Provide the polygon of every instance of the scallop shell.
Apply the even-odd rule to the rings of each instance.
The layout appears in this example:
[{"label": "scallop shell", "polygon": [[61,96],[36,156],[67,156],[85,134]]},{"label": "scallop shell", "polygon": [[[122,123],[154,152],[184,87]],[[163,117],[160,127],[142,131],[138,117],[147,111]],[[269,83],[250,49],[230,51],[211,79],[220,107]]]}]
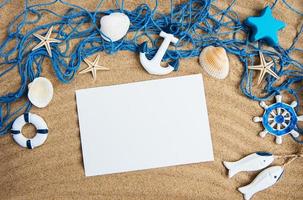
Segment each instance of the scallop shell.
[{"label": "scallop shell", "polygon": [[199,59],[200,64],[203,69],[211,76],[218,79],[224,79],[228,76],[229,72],[229,62],[227,54],[224,48],[220,47],[208,46],[203,49],[200,54]]},{"label": "scallop shell", "polygon": [[53,87],[51,82],[46,78],[42,77],[37,77],[39,78],[35,78],[32,82],[28,84],[28,98],[32,104],[36,106],[36,107],[43,108],[47,106],[50,102],[52,100],[53,94]]}]

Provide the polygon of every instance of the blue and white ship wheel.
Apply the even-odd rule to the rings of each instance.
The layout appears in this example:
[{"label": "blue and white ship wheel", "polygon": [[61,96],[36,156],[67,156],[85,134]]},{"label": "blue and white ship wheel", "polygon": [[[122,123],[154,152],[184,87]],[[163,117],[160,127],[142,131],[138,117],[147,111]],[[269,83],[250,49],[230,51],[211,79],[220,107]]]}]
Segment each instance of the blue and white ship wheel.
[{"label": "blue and white ship wheel", "polygon": [[[48,134],[48,128],[46,122],[39,116],[35,114],[27,113],[25,113],[17,118],[13,123],[11,132],[14,139],[16,143],[25,148],[32,149],[41,145],[46,141]],[[21,132],[23,127],[23,126],[28,123],[29,123],[33,124],[36,128],[36,132],[37,134],[31,139],[26,138]]]},{"label": "blue and white ship wheel", "polygon": [[265,129],[261,132],[258,134],[262,137],[264,137],[269,133],[275,136],[276,138],[276,143],[281,145],[282,141],[282,136],[290,134],[294,137],[299,137],[299,133],[295,130],[298,121],[303,121],[303,115],[298,117],[294,109],[297,105],[297,101],[293,101],[290,105],[282,102],[282,95],[278,95],[274,97],[276,98],[276,103],[273,104],[268,106],[264,101],[260,102],[260,106],[264,108],[265,111],[262,117],[254,117],[253,120],[255,122],[262,122],[263,125]]}]

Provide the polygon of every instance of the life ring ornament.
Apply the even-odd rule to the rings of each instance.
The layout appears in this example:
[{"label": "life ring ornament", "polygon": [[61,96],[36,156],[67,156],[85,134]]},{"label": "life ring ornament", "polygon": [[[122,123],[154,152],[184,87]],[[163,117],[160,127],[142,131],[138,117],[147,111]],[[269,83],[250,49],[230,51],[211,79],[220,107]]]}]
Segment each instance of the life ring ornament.
[{"label": "life ring ornament", "polygon": [[[39,116],[35,114],[29,113],[25,113],[17,118],[13,123],[11,132],[14,139],[16,143],[25,148],[32,149],[41,145],[45,142],[48,136],[48,128],[46,122]],[[23,126],[28,123],[29,123],[33,124],[36,128],[36,135],[31,139],[27,138],[23,135],[21,131],[23,127]]]}]

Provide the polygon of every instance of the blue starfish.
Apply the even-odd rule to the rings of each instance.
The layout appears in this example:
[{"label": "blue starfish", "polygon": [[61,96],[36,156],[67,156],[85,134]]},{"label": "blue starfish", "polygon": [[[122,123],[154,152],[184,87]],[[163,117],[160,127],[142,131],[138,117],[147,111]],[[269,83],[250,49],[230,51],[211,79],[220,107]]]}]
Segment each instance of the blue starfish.
[{"label": "blue starfish", "polygon": [[244,23],[252,29],[252,33],[250,36],[250,41],[254,42],[255,41],[262,39],[268,43],[268,44],[273,46],[277,46],[279,42],[278,41],[277,31],[285,27],[285,23],[276,19],[272,16],[272,11],[271,9],[268,5],[266,8],[262,10],[260,16],[256,17],[248,17],[245,21]]}]

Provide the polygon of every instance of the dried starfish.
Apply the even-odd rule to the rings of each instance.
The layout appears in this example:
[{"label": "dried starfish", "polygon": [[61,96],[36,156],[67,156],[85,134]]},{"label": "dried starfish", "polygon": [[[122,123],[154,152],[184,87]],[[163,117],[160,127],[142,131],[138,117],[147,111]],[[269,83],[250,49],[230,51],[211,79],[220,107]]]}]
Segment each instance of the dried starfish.
[{"label": "dried starfish", "polygon": [[104,67],[100,65],[98,65],[99,59],[100,59],[100,55],[99,54],[93,62],[89,61],[91,60],[85,59],[84,58],[85,63],[89,66],[88,67],[80,72],[78,73],[82,74],[86,73],[91,72],[94,80],[96,80],[96,75],[97,77],[96,71],[99,70],[109,70],[109,68]]},{"label": "dried starfish", "polygon": [[42,36],[38,34],[32,34],[36,37],[41,40],[39,44],[32,49],[32,51],[33,51],[43,46],[45,46],[46,49],[50,57],[52,57],[51,46],[50,48],[50,43],[59,43],[62,41],[52,38],[50,38],[53,28],[53,26],[51,27],[50,28],[45,36]]},{"label": "dried starfish", "polygon": [[273,61],[267,62],[266,61],[264,57],[262,52],[259,52],[260,60],[260,65],[250,66],[248,66],[248,69],[255,70],[259,70],[261,71],[258,79],[258,86],[261,83],[266,73],[267,73],[276,78],[276,79],[281,78],[270,68],[274,65]]}]

